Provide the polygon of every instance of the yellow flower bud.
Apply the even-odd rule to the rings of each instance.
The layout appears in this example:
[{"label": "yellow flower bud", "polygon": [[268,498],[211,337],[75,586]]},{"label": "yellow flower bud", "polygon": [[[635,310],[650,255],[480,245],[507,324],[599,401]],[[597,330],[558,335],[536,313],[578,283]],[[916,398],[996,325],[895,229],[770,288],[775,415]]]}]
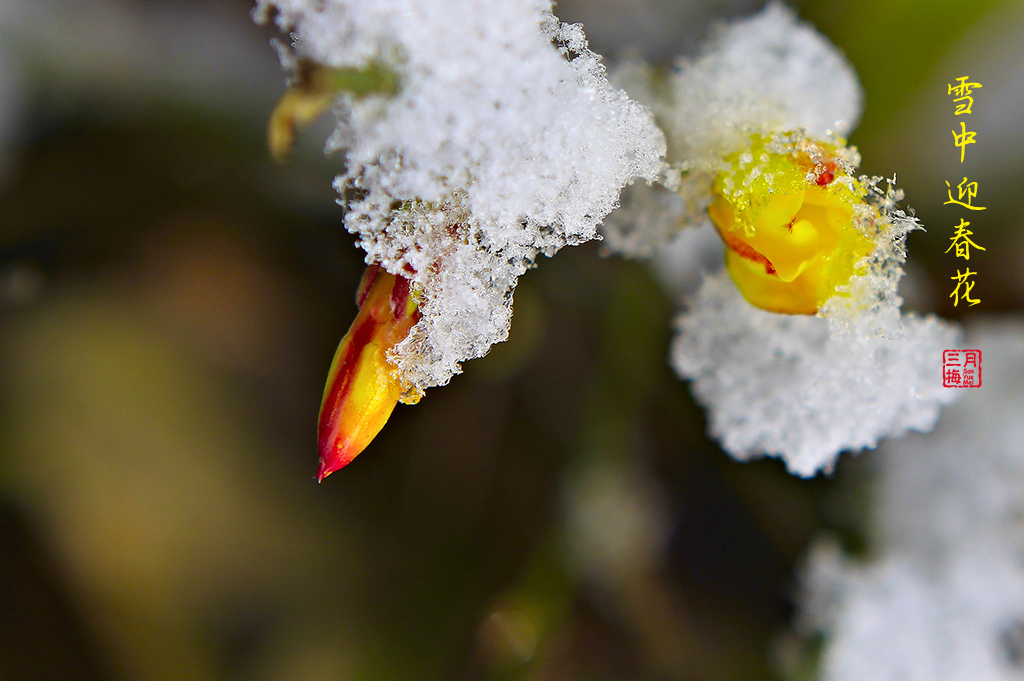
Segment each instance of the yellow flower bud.
[{"label": "yellow flower bud", "polygon": [[753,136],[750,149],[727,156],[730,169],[719,174],[714,183],[714,200],[708,211],[726,245],[726,267],[745,299],[754,306],[774,312],[794,314],[813,314],[858,272],[857,264],[872,251],[874,244],[855,223],[855,205],[864,203],[866,189],[850,173],[852,167],[834,146],[805,140],[794,143]]},{"label": "yellow flower bud", "polygon": [[403,384],[397,369],[388,359],[388,352],[404,339],[420,317],[415,294],[406,278],[390,274],[377,265],[372,265],[366,270],[356,295],[360,311],[338,347],[330,369],[320,411],[318,432],[320,465],[317,475],[318,482],[347,465],[368,446],[387,422],[398,401],[414,405],[419,399],[421,393]]}]

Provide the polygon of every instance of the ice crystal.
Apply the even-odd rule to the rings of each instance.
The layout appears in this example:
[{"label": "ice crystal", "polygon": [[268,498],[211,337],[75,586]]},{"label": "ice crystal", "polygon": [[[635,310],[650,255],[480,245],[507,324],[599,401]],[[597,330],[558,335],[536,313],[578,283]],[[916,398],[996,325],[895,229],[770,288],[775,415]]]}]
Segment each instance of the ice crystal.
[{"label": "ice crystal", "polygon": [[411,279],[418,292],[422,319],[392,356],[406,382],[422,388],[446,383],[463,360],[479,356],[507,335],[516,280],[543,254],[595,238],[597,224],[616,206],[620,189],[637,177],[653,181],[660,169],[665,140],[647,110],[608,84],[599,57],[589,50],[581,26],[561,24],[550,12],[550,0],[455,0],[442,4],[400,0],[260,0],[256,16],[267,19],[273,12],[277,26],[293,35],[293,44],[283,51],[286,68],[296,57],[336,68],[365,68],[379,64],[397,73],[398,89],[393,95],[342,96],[331,148],[344,149],[347,168],[334,184],[347,200],[346,228],[357,236],[368,260]]},{"label": "ice crystal", "polygon": [[774,2],[758,15],[746,20],[719,27],[696,59],[680,61],[671,82],[674,101],[666,116],[677,155],[691,163],[720,159],[744,146],[751,133],[802,130],[811,138],[826,139],[833,135],[844,136],[850,132],[860,117],[862,94],[856,75],[844,56],[823,36],[808,24],[798,21],[793,10]]},{"label": "ice crystal", "polygon": [[977,325],[968,336],[967,347],[982,349],[982,388],[971,390],[949,410],[933,433],[886,444],[879,449],[872,560],[864,564],[847,559],[833,546],[824,542],[810,556],[804,582],[804,627],[826,634],[821,673],[823,681],[951,681],[958,680],[1001,681],[1020,678],[1024,665],[1024,540],[1019,527],[1024,513],[1024,423],[1019,416],[1024,412],[1024,323],[1017,321]]},{"label": "ice crystal", "polygon": [[776,314],[751,307],[724,273],[708,278],[686,313],[679,317],[671,362],[681,376],[692,380],[695,397],[709,408],[709,429],[731,455],[742,460],[765,454],[782,458],[791,472],[805,477],[831,468],[839,452],[876,446],[882,437],[900,435],[909,430],[929,430],[935,425],[941,407],[957,398],[955,390],[943,387],[939,365],[943,350],[959,346],[958,328],[931,316],[901,315],[897,288],[905,256],[903,245],[907,233],[918,225],[894,206],[900,194],[891,187],[884,193],[874,187],[869,204],[862,205],[855,218],[862,233],[870,237],[875,249],[859,264],[860,272],[821,308],[817,316]]},{"label": "ice crystal", "polygon": [[[670,160],[678,160],[682,172],[677,189],[689,209],[683,223],[701,224],[707,219],[706,210],[711,200],[711,186],[718,173],[727,168],[724,158],[749,146],[750,136],[801,131],[811,139],[830,141],[833,136],[846,136],[860,118],[862,94],[855,72],[841,53],[809,24],[798,21],[792,9],[773,2],[762,12],[746,20],[718,27],[695,60],[680,60],[670,81],[671,99],[659,112],[671,141]],[[755,173],[761,162],[757,160],[750,170]]]},{"label": "ice crystal", "polygon": [[[612,81],[652,108],[668,138],[668,158],[673,167],[663,176],[663,184],[675,194],[674,200],[665,196],[665,187],[627,189],[626,196],[633,204],[647,204],[628,213],[613,213],[604,230],[612,249],[631,257],[646,257],[679,229],[706,224],[713,180],[728,166],[724,158],[749,146],[751,136],[802,131],[807,138],[825,141],[848,134],[859,120],[863,96],[855,72],[841,53],[810,25],[799,21],[791,9],[774,2],[762,12],[746,20],[718,26],[696,59],[681,59],[664,84],[655,71],[635,57],[627,58],[612,71]],[[642,224],[633,217],[642,212]],[[757,173],[759,165],[755,163],[750,172]]]},{"label": "ice crystal", "polygon": [[779,315],[748,305],[725,272],[707,278],[689,312],[679,318],[672,353],[673,364],[680,375],[692,379],[695,397],[709,408],[709,431],[731,455],[744,460],[765,454],[783,458],[790,472],[809,477],[821,469],[829,469],[840,451],[874,447],[882,437],[901,434],[909,429],[926,430],[934,426],[940,407],[956,396],[941,385],[941,350],[957,346],[956,328],[933,318],[906,317],[891,328],[893,306],[881,305],[874,311],[859,310],[855,315],[826,318],[801,315]]},{"label": "ice crystal", "polygon": [[[650,103],[667,132],[670,166],[662,178],[663,188],[634,187],[623,199],[627,210],[608,221],[608,245],[629,256],[659,253],[659,271],[674,271],[665,265],[669,243],[682,228],[708,225],[708,207],[718,210],[718,225],[733,257],[730,272],[749,301],[777,312],[817,312],[817,317],[769,313],[749,305],[726,275],[709,277],[678,322],[671,360],[681,376],[693,381],[694,394],[709,410],[710,430],[727,451],[741,460],[764,454],[782,457],[791,471],[804,477],[831,466],[839,452],[875,446],[882,437],[933,427],[941,405],[954,399],[935,365],[943,349],[957,346],[956,328],[933,318],[901,317],[897,284],[903,273],[905,235],[918,224],[895,206],[902,192],[881,188],[881,178],[856,177],[859,155],[842,140],[860,117],[861,90],[851,66],[833,45],[782,4],[771,4],[757,16],[718,28],[697,58],[681,61],[663,85],[653,71],[630,59],[614,75],[633,95]],[[844,224],[821,223],[838,229],[834,243],[809,255],[781,250],[769,260],[761,252],[761,241],[777,238],[748,222],[805,193],[827,194]],[[784,225],[774,249],[786,246]],[[675,200],[666,199],[665,189],[675,192]]]}]

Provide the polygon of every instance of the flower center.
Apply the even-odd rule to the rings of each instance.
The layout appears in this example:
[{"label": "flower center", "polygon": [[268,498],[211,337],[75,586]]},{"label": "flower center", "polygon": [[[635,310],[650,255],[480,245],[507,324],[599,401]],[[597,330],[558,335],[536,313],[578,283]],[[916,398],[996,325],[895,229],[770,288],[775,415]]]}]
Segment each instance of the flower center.
[{"label": "flower center", "polygon": [[726,245],[726,268],[747,301],[760,308],[778,313],[813,314],[858,272],[858,263],[873,250],[873,243],[856,224],[856,205],[864,203],[865,190],[841,163],[837,149],[824,143],[803,141],[795,147],[754,135],[751,148],[727,157],[732,167],[719,175],[714,182],[715,198],[708,211]]}]

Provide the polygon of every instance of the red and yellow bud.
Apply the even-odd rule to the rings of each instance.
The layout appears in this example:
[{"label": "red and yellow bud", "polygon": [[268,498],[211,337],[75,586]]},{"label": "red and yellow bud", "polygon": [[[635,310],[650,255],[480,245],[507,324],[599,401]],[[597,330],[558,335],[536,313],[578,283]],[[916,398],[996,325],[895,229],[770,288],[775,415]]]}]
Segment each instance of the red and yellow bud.
[{"label": "red and yellow bud", "polygon": [[761,138],[755,136],[750,150],[727,157],[733,168],[719,175],[714,184],[715,198],[708,211],[726,245],[726,268],[746,300],[757,307],[774,312],[794,314],[815,314],[819,308],[857,273],[857,264],[872,251],[873,243],[855,224],[855,205],[864,201],[865,191],[839,162],[837,149],[824,143],[813,143],[787,153],[769,152]]},{"label": "red and yellow bud", "polygon": [[317,477],[319,481],[345,466],[364,450],[384,426],[398,401],[413,403],[418,400],[418,394],[409,393],[403,383],[396,367],[388,360],[387,353],[405,338],[421,316],[407,278],[390,274],[376,264],[366,269],[357,293],[358,315],[339,345],[331,365],[320,411],[318,436],[320,461]]}]

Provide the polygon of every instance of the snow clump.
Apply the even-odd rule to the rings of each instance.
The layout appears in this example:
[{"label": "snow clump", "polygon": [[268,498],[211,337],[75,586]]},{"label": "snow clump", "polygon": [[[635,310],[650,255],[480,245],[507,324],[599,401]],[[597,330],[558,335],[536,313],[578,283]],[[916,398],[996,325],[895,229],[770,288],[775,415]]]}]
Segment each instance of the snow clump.
[{"label": "snow clump", "polygon": [[1017,319],[978,323],[969,330],[966,347],[982,350],[982,388],[964,390],[964,399],[950,408],[931,434],[917,434],[882,446],[874,460],[876,476],[869,560],[859,562],[844,556],[833,543],[821,542],[810,555],[804,577],[802,628],[806,634],[821,633],[825,638],[818,677],[825,681],[962,681],[1012,681],[1024,673],[1024,533],[1020,532],[1024,509],[1024,391],[1024,323]]},{"label": "snow clump", "polygon": [[368,261],[412,280],[422,318],[392,356],[405,382],[419,389],[446,384],[464,360],[480,356],[508,335],[516,280],[543,254],[550,256],[562,247],[597,239],[597,225],[616,207],[621,189],[638,178],[652,182],[660,172],[666,144],[649,111],[609,84],[599,57],[589,50],[581,26],[562,24],[551,12],[551,0],[449,0],[442,3],[413,0],[259,0],[256,19],[273,19],[293,40],[282,52],[286,68],[300,58],[335,68],[385,68],[397,74],[398,89],[394,93],[357,97],[339,94],[338,125],[329,147],[344,150],[347,167],[334,183],[346,203],[345,227],[357,237]]},{"label": "snow clump", "polygon": [[805,477],[830,468],[841,451],[875,446],[883,437],[933,428],[941,407],[957,395],[941,386],[941,351],[958,346],[957,328],[932,317],[902,316],[897,288],[906,256],[903,246],[908,232],[919,227],[916,220],[896,207],[903,194],[878,178],[855,177],[860,155],[843,140],[860,118],[863,95],[855,73],[843,55],[822,35],[782,4],[774,3],[754,17],[717,28],[697,58],[680,60],[666,81],[631,59],[613,77],[652,106],[668,137],[668,166],[659,187],[633,187],[623,199],[629,210],[612,216],[605,230],[609,247],[631,257],[672,252],[665,246],[685,228],[711,226],[708,212],[717,192],[767,200],[776,192],[786,192],[772,176],[779,155],[798,154],[805,148],[834,149],[827,176],[808,174],[810,187],[843,182],[860,198],[853,207],[850,227],[868,241],[853,277],[810,316],[767,312],[747,303],[726,274],[708,276],[678,321],[670,360],[681,377],[692,381],[696,398],[708,408],[710,431],[730,454],[743,460],[764,454],[781,457],[791,472]]}]

